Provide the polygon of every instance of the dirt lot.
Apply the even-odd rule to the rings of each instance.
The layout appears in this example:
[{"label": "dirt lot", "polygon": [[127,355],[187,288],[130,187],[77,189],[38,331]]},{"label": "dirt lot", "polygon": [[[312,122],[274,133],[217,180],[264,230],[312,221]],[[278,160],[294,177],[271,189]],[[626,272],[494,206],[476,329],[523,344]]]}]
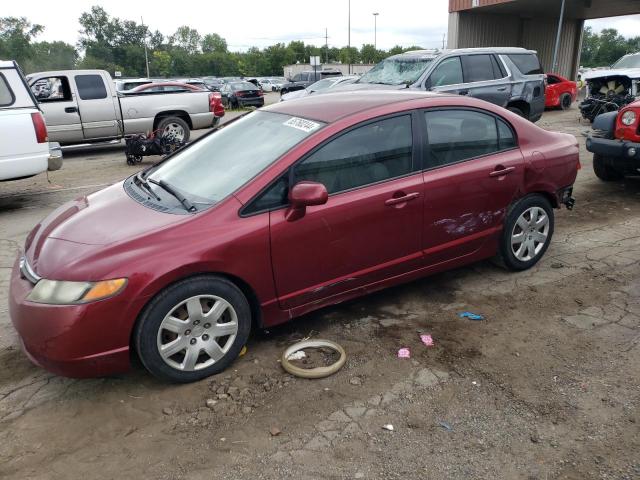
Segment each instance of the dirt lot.
[{"label": "dirt lot", "polygon": [[[592,174],[590,157],[583,148],[574,210],[557,212],[555,239],[544,259],[533,270],[513,275],[485,262],[418,281],[306,316],[279,328],[253,335],[247,351],[226,374],[196,384],[177,386],[158,383],[137,365],[131,373],[116,378],[77,380],[55,377],[30,364],[19,349],[6,310],[7,281],[14,256],[31,226],[59,204],[132,174],[119,147],[68,153],[62,171],[28,180],[0,185],[0,456],[0,477],[10,479],[97,479],[126,478],[181,479],[333,479],[350,478],[389,479],[511,479],[623,479],[640,478],[640,180],[604,184]],[[338,374],[323,380],[300,380],[284,374],[277,361],[284,347],[305,336],[337,340],[348,352],[348,362]],[[566,112],[547,112],[539,125],[572,133],[584,144],[576,108]],[[484,314],[485,322],[460,319],[457,313],[467,310]],[[419,333],[431,333],[436,345],[429,349],[420,343]],[[412,359],[397,359],[399,347],[411,347]],[[393,432],[380,428],[392,423]]]}]

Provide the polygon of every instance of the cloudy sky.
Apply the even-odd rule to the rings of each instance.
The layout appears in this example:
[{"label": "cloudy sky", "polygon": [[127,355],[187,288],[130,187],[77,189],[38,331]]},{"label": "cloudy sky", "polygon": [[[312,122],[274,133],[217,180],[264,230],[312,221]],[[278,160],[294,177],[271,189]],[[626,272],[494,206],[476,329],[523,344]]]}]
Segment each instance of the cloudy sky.
[{"label": "cloudy sky", "polygon": [[[226,39],[231,50],[244,50],[251,46],[263,47],[278,42],[298,40],[317,45],[324,44],[325,27],[328,31],[330,47],[347,45],[348,0],[327,0],[303,2],[243,0],[239,2],[209,0],[205,2],[194,0],[179,2],[160,1],[150,2],[139,2],[128,0],[62,0],[54,3],[49,0],[29,0],[23,2],[2,0],[1,16],[25,16],[33,22],[45,25],[45,30],[38,40],[62,40],[72,44],[76,43],[80,26],[77,21],[81,13],[89,10],[91,5],[101,5],[110,15],[139,22],[141,15],[149,27],[166,35],[173,33],[179,25],[188,25],[203,33],[216,32]],[[447,32],[448,0],[351,0],[351,44],[357,46],[374,41],[374,12],[378,12],[377,23],[377,46],[386,49],[398,44],[403,46],[418,45],[428,48],[442,46],[442,36]],[[624,36],[634,36],[640,33],[640,15],[588,22],[597,30],[610,27],[617,28]],[[292,4],[291,8],[276,8],[269,5],[281,6]]]}]

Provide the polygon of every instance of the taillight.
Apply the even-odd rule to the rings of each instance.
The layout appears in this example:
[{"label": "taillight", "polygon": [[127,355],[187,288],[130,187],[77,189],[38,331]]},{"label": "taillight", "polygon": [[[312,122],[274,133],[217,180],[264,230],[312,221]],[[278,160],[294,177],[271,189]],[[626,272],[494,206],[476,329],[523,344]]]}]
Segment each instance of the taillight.
[{"label": "taillight", "polygon": [[48,134],[45,122],[43,117],[40,112],[36,112],[31,114],[32,122],[35,130],[36,138],[38,143],[43,143],[48,142]]},{"label": "taillight", "polygon": [[261,90],[258,91],[258,96],[262,97],[263,95],[264,97],[264,92]]},{"label": "taillight", "polygon": [[208,99],[209,97],[209,110],[210,112],[214,112],[216,105],[220,102],[221,98],[221,97],[220,93],[210,93]]},{"label": "taillight", "polygon": [[244,96],[245,93],[243,92],[237,91],[239,92],[235,92],[235,94],[237,97],[241,97]]}]

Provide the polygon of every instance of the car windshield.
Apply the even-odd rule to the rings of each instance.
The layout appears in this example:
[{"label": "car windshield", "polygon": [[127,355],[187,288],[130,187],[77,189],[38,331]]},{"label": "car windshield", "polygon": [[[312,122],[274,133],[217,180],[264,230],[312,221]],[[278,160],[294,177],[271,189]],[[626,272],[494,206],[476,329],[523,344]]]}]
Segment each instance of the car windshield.
[{"label": "car windshield", "polygon": [[243,82],[241,83],[237,83],[231,84],[231,88],[236,91],[243,90],[254,90],[257,88],[253,83],[247,82]]},{"label": "car windshield", "polygon": [[216,203],[235,191],[301,141],[322,127],[324,123],[272,112],[256,111],[215,132],[177,153],[173,157],[152,170],[147,178],[158,181],[163,180],[195,202],[200,198],[205,203]]},{"label": "car windshield", "polygon": [[627,55],[618,60],[615,64],[613,64],[612,68],[640,68],[640,52],[635,54]]},{"label": "car windshield", "polygon": [[320,80],[312,84],[307,88],[312,91],[317,91],[329,88],[330,87],[339,80],[336,78],[328,78],[326,79]]},{"label": "car windshield", "polygon": [[356,83],[368,83],[392,85],[411,84],[415,82],[425,70],[428,65],[433,61],[433,57],[410,57],[407,56],[399,58],[388,58],[379,63],[361,77]]}]

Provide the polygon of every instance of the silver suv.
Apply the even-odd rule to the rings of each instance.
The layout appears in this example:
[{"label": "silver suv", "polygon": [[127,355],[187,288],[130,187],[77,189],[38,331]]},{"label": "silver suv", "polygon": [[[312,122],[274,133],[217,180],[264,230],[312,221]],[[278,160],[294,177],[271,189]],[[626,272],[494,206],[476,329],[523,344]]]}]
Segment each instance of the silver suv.
[{"label": "silver suv", "polygon": [[495,47],[497,48],[474,48],[447,50],[416,50],[389,57],[379,63],[352,85],[339,88],[343,90],[381,88],[412,88],[472,96],[501,106],[533,122],[540,119],[544,110],[544,73],[535,51],[519,48]]}]

